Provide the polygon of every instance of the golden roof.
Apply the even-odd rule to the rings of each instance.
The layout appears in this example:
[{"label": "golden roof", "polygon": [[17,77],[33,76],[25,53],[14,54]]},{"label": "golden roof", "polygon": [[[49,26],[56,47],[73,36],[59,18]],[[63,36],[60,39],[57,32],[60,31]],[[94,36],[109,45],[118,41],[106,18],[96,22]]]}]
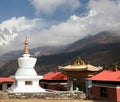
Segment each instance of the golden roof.
[{"label": "golden roof", "polygon": [[86,69],[86,65],[76,65],[78,66],[74,65],[76,66],[72,65],[68,65],[64,67],[60,67],[62,68],[60,69],[67,70],[71,71],[69,70],[73,71],[72,70],[78,71],[81,70],[85,70]]},{"label": "golden roof", "polygon": [[94,66],[89,64],[84,64],[86,63],[79,58],[81,57],[78,57],[73,63],[73,64],[65,66],[66,67],[60,67],[60,69],[68,71],[80,71],[84,70],[93,71],[98,71],[102,69],[99,67]]}]

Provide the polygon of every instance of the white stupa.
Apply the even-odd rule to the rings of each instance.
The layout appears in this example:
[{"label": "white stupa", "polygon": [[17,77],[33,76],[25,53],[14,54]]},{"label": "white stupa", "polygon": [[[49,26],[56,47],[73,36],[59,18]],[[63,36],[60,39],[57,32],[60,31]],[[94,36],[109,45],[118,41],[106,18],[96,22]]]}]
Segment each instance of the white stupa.
[{"label": "white stupa", "polygon": [[18,63],[19,67],[14,76],[12,76],[10,77],[14,80],[14,84],[7,90],[9,93],[32,93],[41,92],[45,92],[45,89],[41,88],[39,85],[39,80],[41,80],[43,76],[38,76],[34,68],[35,65],[37,60],[36,58],[30,57],[30,55],[28,49],[28,40],[26,37],[24,51],[23,57],[18,58]]}]

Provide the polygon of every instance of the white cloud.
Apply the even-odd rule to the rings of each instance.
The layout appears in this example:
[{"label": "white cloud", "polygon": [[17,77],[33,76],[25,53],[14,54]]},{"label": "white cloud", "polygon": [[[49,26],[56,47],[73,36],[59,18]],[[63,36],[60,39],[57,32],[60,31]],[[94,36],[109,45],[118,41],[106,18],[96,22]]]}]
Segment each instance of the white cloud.
[{"label": "white cloud", "polygon": [[[4,35],[2,34],[0,33],[0,41],[4,40],[5,41],[3,44],[7,41],[9,41],[6,44],[9,43],[14,40],[15,44],[13,44],[9,45],[10,48],[17,49],[22,48],[21,46],[21,42],[23,45],[24,38],[23,34],[28,34],[29,32],[30,47],[44,46],[47,45],[57,45],[66,44],[66,45],[70,43],[83,38],[87,36],[88,35],[93,35],[98,33],[102,31],[110,31],[108,30],[114,31],[112,30],[118,31],[120,27],[120,14],[119,16],[120,8],[120,1],[118,0],[118,2],[116,4],[114,1],[110,0],[90,0],[87,6],[88,6],[89,12],[87,16],[82,17],[74,15],[70,17],[67,21],[52,25],[48,22],[41,19],[36,19],[36,18],[31,20],[24,17],[14,18],[11,19],[3,22],[0,25],[0,32],[3,31],[1,32],[6,34]],[[14,32],[18,32],[17,34],[12,33],[10,33],[14,31]],[[5,30],[4,32],[4,28],[6,28],[9,30]],[[10,39],[10,41],[8,39],[8,38],[12,38],[13,40]],[[4,37],[5,36],[6,39],[3,39]]]},{"label": "white cloud", "polygon": [[[120,12],[120,2],[117,3],[117,5],[114,1],[110,0],[90,0],[88,4],[89,11],[88,15],[84,16],[85,17],[80,17],[75,15],[71,16],[66,22],[63,22],[57,25],[54,25],[48,29],[43,30],[42,32],[38,32],[38,38],[42,38],[41,42],[40,40],[39,43],[42,45],[53,45],[68,44],[75,41],[83,38],[89,35],[94,35],[100,32],[105,31],[118,31],[120,27],[120,16],[118,12]],[[34,45],[37,45],[38,42],[35,42],[36,44]],[[33,36],[32,38],[34,38]]]},{"label": "white cloud", "polygon": [[25,34],[28,35],[29,35],[30,32],[35,30],[39,30],[45,27],[46,26],[48,25],[46,24],[44,24],[43,20],[39,18],[40,19],[36,18],[31,20],[25,17],[17,17],[19,18],[14,17],[12,18],[7,20],[0,23],[0,46],[9,44],[11,41],[15,41],[14,40],[17,36],[21,36]]},{"label": "white cloud", "polygon": [[62,10],[66,10],[66,9],[70,11],[70,10],[74,10],[78,8],[80,5],[80,4],[79,0],[29,0],[34,7],[35,7],[36,13],[37,14],[43,13],[48,14],[52,14],[57,10],[59,9],[59,12],[62,8]]},{"label": "white cloud", "polygon": [[[40,32],[40,31],[45,29],[49,27],[53,22],[52,21],[48,23],[49,22],[42,20],[44,19],[39,18],[29,19],[23,16],[24,17],[17,17],[19,18],[14,17],[10,19],[4,21],[0,23],[0,47],[1,49],[0,54],[3,53],[13,50],[18,50],[22,48],[21,46],[23,46],[24,40],[24,39],[27,35],[29,37],[30,35],[30,37],[34,36],[36,37],[33,41],[33,42],[41,40],[38,38],[37,40],[37,34],[33,33],[34,32]],[[37,45],[39,45],[38,43]]]},{"label": "white cloud", "polygon": [[90,0],[89,3],[88,8],[91,10],[96,12],[96,15],[92,17],[93,18],[88,20],[92,22],[92,24],[94,24],[96,26],[97,30],[101,31],[106,30],[119,30],[120,24],[120,14],[119,16],[120,8],[120,1],[118,0],[114,1],[116,0]]},{"label": "white cloud", "polygon": [[0,27],[3,31],[4,28],[7,28],[9,30],[13,29],[15,27],[19,32],[22,31],[32,29],[36,27],[39,23],[40,22],[42,22],[42,19],[38,18],[33,19],[29,19],[23,16],[24,17],[17,17],[19,18],[14,17],[5,21],[3,21],[0,25]]}]

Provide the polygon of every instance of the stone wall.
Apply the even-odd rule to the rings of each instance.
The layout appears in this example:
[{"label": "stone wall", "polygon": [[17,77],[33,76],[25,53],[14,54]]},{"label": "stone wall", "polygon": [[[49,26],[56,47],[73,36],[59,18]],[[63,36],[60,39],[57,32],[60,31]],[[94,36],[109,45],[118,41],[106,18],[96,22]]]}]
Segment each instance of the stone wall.
[{"label": "stone wall", "polygon": [[34,93],[10,93],[8,94],[9,98],[17,98],[21,99],[30,98],[35,98],[50,99],[85,99],[86,97],[85,93],[84,93],[81,91],[56,91],[52,92],[48,92]]}]

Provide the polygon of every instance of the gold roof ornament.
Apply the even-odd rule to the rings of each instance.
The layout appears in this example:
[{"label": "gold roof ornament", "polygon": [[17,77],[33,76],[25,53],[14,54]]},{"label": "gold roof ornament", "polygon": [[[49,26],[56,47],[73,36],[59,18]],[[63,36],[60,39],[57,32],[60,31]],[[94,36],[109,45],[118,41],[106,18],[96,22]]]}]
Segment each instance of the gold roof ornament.
[{"label": "gold roof ornament", "polygon": [[29,54],[28,45],[28,37],[26,37],[24,45],[24,54]]},{"label": "gold roof ornament", "polygon": [[86,63],[82,60],[80,59],[82,58],[78,57],[77,58],[72,64],[62,67],[64,66],[60,66],[59,68],[65,71],[82,71],[86,70],[91,71],[98,71],[103,69],[101,67],[97,67],[90,64],[84,64]]},{"label": "gold roof ornament", "polygon": [[90,63],[92,62],[88,61],[88,65],[92,64]]},{"label": "gold roof ornament", "polygon": [[85,65],[85,62],[82,60],[80,59],[82,58],[78,57],[77,58],[73,63],[72,65]]},{"label": "gold roof ornament", "polygon": [[116,62],[115,66],[115,70],[118,70],[118,63]]}]

